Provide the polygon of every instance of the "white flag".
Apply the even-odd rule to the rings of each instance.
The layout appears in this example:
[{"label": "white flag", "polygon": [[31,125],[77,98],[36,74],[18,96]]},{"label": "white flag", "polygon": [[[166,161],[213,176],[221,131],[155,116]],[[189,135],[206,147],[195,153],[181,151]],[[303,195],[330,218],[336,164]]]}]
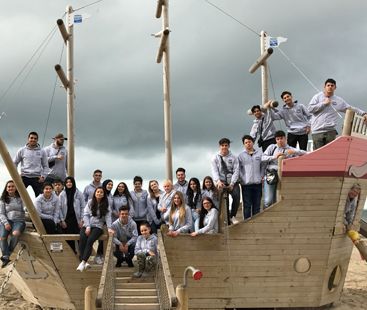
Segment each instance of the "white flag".
[{"label": "white flag", "polygon": [[282,43],[287,41],[287,38],[281,37],[266,37],[266,48],[272,48],[277,47]]}]

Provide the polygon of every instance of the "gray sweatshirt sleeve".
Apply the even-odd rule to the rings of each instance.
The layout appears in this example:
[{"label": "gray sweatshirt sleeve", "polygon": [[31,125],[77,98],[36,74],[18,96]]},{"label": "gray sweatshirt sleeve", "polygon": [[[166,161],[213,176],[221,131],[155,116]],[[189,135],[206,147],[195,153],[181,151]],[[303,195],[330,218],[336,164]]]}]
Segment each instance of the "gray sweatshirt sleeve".
[{"label": "gray sweatshirt sleeve", "polygon": [[6,214],[5,202],[4,201],[0,201],[0,222],[4,225],[9,224],[8,221]]},{"label": "gray sweatshirt sleeve", "polygon": [[135,244],[137,242],[138,236],[137,226],[135,222],[134,221],[130,222],[132,223],[132,237],[130,239],[127,243],[128,246],[132,244]]},{"label": "gray sweatshirt sleeve", "polygon": [[213,211],[209,216],[209,220],[207,225],[197,231],[198,234],[204,234],[210,231],[214,230],[215,227],[218,222],[218,212],[215,208]]},{"label": "gray sweatshirt sleeve", "polygon": [[178,229],[177,232],[182,233],[188,233],[190,230],[192,226],[192,215],[191,210],[187,205],[185,208],[186,213],[185,218],[185,225]]},{"label": "gray sweatshirt sleeve", "polygon": [[84,223],[84,227],[88,228],[89,227],[90,229],[90,225],[91,209],[90,211],[89,203],[85,206],[84,210],[83,219]]}]

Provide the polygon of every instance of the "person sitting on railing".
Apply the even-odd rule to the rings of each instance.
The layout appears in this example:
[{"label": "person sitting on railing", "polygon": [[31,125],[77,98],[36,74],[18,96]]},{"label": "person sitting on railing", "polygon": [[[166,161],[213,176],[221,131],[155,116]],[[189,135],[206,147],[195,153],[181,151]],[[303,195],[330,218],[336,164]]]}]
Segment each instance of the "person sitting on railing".
[{"label": "person sitting on railing", "polygon": [[[0,200],[0,244],[2,253],[1,260],[3,269],[10,261],[10,256],[17,245],[19,236],[21,235],[25,228],[25,212],[23,207],[23,203],[13,181],[9,180],[6,184],[2,193]],[[10,237],[8,241],[9,235]]]},{"label": "person sitting on railing", "polygon": [[[80,230],[83,226],[83,214],[85,206],[84,198],[82,192],[76,187],[76,183],[74,177],[68,176],[65,180],[65,188],[61,193],[59,197],[60,203],[60,224],[63,234],[80,234]],[[75,243],[73,240],[66,241],[76,254]]]},{"label": "person sitting on railing", "polygon": [[346,109],[352,109],[359,115],[363,115],[365,123],[367,120],[367,113],[364,111],[350,105],[342,98],[334,94],[336,87],[336,80],[329,78],[324,82],[324,90],[314,95],[309,104],[308,111],[312,114],[311,123],[311,128],[314,150],[315,150],[327,144],[335,139],[337,134],[336,128],[338,117],[338,113],[337,111],[345,113]]},{"label": "person sitting on railing", "polygon": [[133,277],[138,278],[148,276],[150,272],[154,269],[157,263],[157,246],[158,240],[156,235],[151,233],[151,225],[147,222],[143,222],[140,227],[141,235],[138,237],[135,248],[135,254],[137,257],[138,267],[138,271],[133,274]]},{"label": "person sitting on railing", "polygon": [[199,225],[197,230],[196,228],[194,233],[193,231],[190,235],[194,237],[200,234],[211,234],[218,233],[218,211],[211,198],[209,197],[204,197],[202,201],[202,206],[200,210],[199,219]]},{"label": "person sitting on railing", "polygon": [[200,181],[196,178],[194,177],[189,180],[189,186],[186,193],[186,201],[188,206],[190,207],[192,215],[193,226],[191,229],[191,231],[197,230],[199,226],[199,215],[201,207],[201,202],[202,198],[200,186]]},{"label": "person sitting on railing", "polygon": [[361,187],[359,183],[355,183],[351,188],[348,193],[348,194],[345,205],[344,214],[344,220],[343,222],[345,226],[345,230],[346,232],[353,229],[353,224],[357,207],[358,203],[358,199],[361,191]]},{"label": "person sitting on railing", "polygon": [[173,197],[176,191],[174,190],[173,185],[171,180],[165,180],[163,181],[163,185],[164,193],[160,195],[159,202],[159,203],[157,207],[158,209],[161,213],[161,218],[164,223],[168,224],[169,218],[169,209],[171,205]]},{"label": "person sitting on railing", "polygon": [[[276,202],[276,196],[277,182],[272,182],[268,177],[268,173],[272,173],[277,176],[278,166],[278,158],[281,157],[286,158],[290,158],[300,156],[306,154],[306,151],[297,149],[289,146],[287,143],[286,133],[280,130],[275,133],[276,144],[270,145],[262,155],[262,162],[267,164],[265,180],[264,185],[264,208],[268,207]],[[278,177],[275,176],[276,181]]]},{"label": "person sitting on railing", "polygon": [[56,226],[60,220],[60,202],[58,197],[53,191],[53,187],[51,183],[45,182],[42,188],[43,193],[36,197],[34,204],[37,211],[46,230],[47,234],[57,234]]},{"label": "person sitting on railing", "polygon": [[202,197],[210,197],[215,205],[219,208],[220,207],[219,202],[219,192],[217,188],[214,184],[213,180],[211,176],[207,176],[203,179],[202,188]]},{"label": "person sitting on railing", "polygon": [[169,230],[167,234],[168,236],[175,237],[181,233],[189,233],[192,226],[192,218],[191,209],[187,206],[186,206],[183,194],[178,191],[173,195],[173,200],[170,207],[169,216]]},{"label": "person sitting on railing", "polygon": [[77,270],[82,272],[86,269],[90,268],[90,263],[89,265],[88,260],[92,252],[93,243],[103,234],[103,227],[106,222],[109,233],[115,232],[111,228],[111,212],[109,208],[108,200],[103,187],[97,187],[91,200],[89,200],[84,210],[83,222],[83,227],[80,232],[79,253],[81,262],[77,268]]},{"label": "person sitting on railing", "polygon": [[134,267],[133,260],[136,241],[138,237],[137,225],[133,219],[129,215],[129,210],[128,206],[122,206],[119,211],[119,218],[113,223],[111,228],[114,232],[114,236],[113,240],[115,247],[114,255],[117,259],[116,267],[121,267],[122,262],[125,260],[129,267]]}]

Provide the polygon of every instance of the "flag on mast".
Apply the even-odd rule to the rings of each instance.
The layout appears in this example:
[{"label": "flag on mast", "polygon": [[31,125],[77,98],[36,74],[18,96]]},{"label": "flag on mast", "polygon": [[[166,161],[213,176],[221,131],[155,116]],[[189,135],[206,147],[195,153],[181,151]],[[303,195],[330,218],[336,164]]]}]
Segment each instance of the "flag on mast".
[{"label": "flag on mast", "polygon": [[89,14],[83,13],[85,14],[73,14],[73,22],[74,24],[81,23],[85,20],[91,17]]},{"label": "flag on mast", "polygon": [[287,41],[287,38],[281,37],[266,37],[266,48],[272,48],[277,47],[282,43]]}]

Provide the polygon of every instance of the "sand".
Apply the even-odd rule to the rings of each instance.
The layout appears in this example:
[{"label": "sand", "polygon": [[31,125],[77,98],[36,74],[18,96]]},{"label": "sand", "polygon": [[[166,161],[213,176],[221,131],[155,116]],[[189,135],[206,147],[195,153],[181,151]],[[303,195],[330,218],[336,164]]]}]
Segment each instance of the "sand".
[{"label": "sand", "polygon": [[[361,259],[359,252],[355,248],[352,254],[342,295],[340,301],[334,303],[333,307],[330,309],[337,310],[363,310],[367,309],[367,263]],[[13,285],[10,284],[5,290],[4,295],[4,300],[0,300],[0,309],[24,310],[25,309],[41,309],[41,308],[24,300],[16,290]],[[0,280],[2,284],[3,276],[2,275]]]}]

